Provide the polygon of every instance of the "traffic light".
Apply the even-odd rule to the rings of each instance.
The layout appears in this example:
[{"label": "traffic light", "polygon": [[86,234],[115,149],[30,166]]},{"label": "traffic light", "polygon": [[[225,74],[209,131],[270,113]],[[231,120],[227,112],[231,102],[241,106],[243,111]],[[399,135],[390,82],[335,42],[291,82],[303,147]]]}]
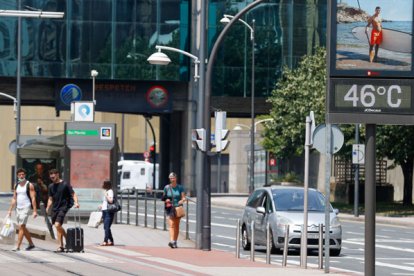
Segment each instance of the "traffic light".
[{"label": "traffic light", "polygon": [[154,163],[155,163],[156,159],[155,160],[156,156],[156,152],[155,145],[151,145],[149,149],[149,157],[151,162]]},{"label": "traffic light", "polygon": [[229,134],[229,130],[225,129],[226,127],[226,112],[222,111],[216,111],[215,114],[215,140],[216,152],[220,152],[225,150],[228,146],[230,142],[227,140],[225,140]]},{"label": "traffic light", "polygon": [[198,150],[205,151],[206,151],[206,130],[203,128],[199,129],[193,129],[192,132],[192,147]]}]

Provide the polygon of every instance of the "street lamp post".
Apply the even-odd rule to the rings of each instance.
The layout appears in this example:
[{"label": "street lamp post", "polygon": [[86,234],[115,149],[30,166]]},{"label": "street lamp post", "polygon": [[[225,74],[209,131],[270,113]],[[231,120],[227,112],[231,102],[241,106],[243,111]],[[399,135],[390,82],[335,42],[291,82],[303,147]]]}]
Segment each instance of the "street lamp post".
[{"label": "street lamp post", "polygon": [[[219,47],[230,27],[243,15],[258,5],[269,0],[256,0],[245,7],[224,27],[213,46],[205,74],[205,87],[198,85],[201,91],[205,88],[204,94],[204,99],[199,100],[204,102],[203,115],[203,124],[205,127],[207,137],[211,137],[211,114],[210,110],[211,94],[211,82],[214,61],[216,57]],[[211,152],[211,147],[210,143],[206,143],[206,151],[203,155],[203,169],[201,173],[203,176],[202,191],[198,191],[198,196],[203,203],[203,208],[204,215],[202,221],[202,243],[201,248],[204,250],[211,250],[211,171],[211,167],[209,155]],[[181,50],[164,46],[156,46],[159,52],[152,55],[147,59],[151,64],[160,64],[165,65],[169,63],[170,59],[164,54],[159,50],[163,49],[179,52],[192,58],[196,66],[196,70],[194,78],[198,79],[197,68],[198,70],[199,59],[195,56]]]},{"label": "street lamp post", "polygon": [[[254,147],[255,143],[255,134],[254,130],[255,122],[255,107],[254,109],[255,101],[255,73],[254,75],[255,69],[255,56],[254,52],[255,42],[255,34],[254,36],[255,28],[255,19],[252,20],[252,26],[245,21],[239,18],[237,20],[245,25],[250,31],[250,39],[252,43],[252,61],[251,84],[251,116],[250,139],[250,159],[249,165],[250,169],[250,173],[249,192],[251,193],[254,189],[254,175],[255,151]],[[235,17],[231,15],[224,14],[222,19],[219,21],[226,24],[230,22],[230,19],[232,19]]]},{"label": "street lamp post", "polygon": [[187,52],[176,48],[166,46],[156,45],[155,47],[158,51],[150,56],[147,60],[150,64],[159,65],[168,65],[171,61],[169,57],[165,54],[160,51],[162,50],[166,50],[180,53],[189,57],[192,59],[195,65],[194,77],[194,81],[197,81],[200,77],[198,73],[198,69],[200,62],[198,57]]},{"label": "street lamp post", "polygon": [[[44,18],[55,19],[64,17],[64,12],[47,12],[40,10],[0,10],[0,16],[13,17],[18,17],[17,32],[17,53],[16,80],[16,147],[18,150],[19,144],[20,131],[21,115],[21,42],[21,18]],[[16,150],[16,158],[15,171],[17,170],[18,162],[18,154]],[[18,3],[18,8],[21,9],[21,0]]]}]

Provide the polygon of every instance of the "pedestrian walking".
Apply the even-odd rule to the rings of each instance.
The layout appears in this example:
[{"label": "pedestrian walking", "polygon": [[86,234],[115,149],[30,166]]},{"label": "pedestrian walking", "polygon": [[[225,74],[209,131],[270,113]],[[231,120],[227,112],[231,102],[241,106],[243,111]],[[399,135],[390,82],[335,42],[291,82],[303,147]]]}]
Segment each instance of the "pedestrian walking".
[{"label": "pedestrian walking", "polygon": [[170,228],[169,230],[170,238],[170,242],[167,244],[172,248],[177,248],[177,241],[179,233],[179,228],[181,216],[176,214],[176,208],[182,206],[186,199],[185,192],[183,186],[177,183],[177,177],[176,173],[172,172],[169,175],[170,184],[164,187],[162,200],[165,201],[165,210],[167,214]]},{"label": "pedestrian walking", "polygon": [[33,218],[37,218],[36,192],[33,184],[26,180],[26,170],[21,168],[17,170],[17,183],[16,183],[10,207],[8,211],[8,216],[10,217],[13,209],[16,207],[16,216],[18,227],[19,225],[18,237],[16,245],[12,250],[15,251],[19,251],[24,237],[28,240],[29,245],[25,250],[30,250],[36,247],[34,245],[30,233],[26,227],[27,222],[29,216],[31,212],[31,208],[33,208]]},{"label": "pedestrian walking", "polygon": [[51,207],[52,209],[52,224],[56,227],[57,233],[57,239],[59,247],[57,248],[56,252],[64,252],[65,248],[63,241],[64,237],[66,242],[66,233],[63,224],[66,214],[72,206],[79,208],[78,198],[76,194],[69,183],[66,182],[61,179],[59,171],[55,169],[51,169],[49,172],[49,175],[52,182],[49,186],[48,196],[49,195],[46,211],[48,214]]},{"label": "pedestrian walking", "polygon": [[101,206],[103,222],[104,224],[104,239],[103,243],[99,244],[102,246],[112,246],[114,245],[114,241],[111,230],[111,226],[114,218],[115,212],[110,212],[108,209],[108,203],[112,204],[114,200],[114,193],[112,189],[112,185],[111,181],[104,181],[102,187],[104,191],[103,201]]}]

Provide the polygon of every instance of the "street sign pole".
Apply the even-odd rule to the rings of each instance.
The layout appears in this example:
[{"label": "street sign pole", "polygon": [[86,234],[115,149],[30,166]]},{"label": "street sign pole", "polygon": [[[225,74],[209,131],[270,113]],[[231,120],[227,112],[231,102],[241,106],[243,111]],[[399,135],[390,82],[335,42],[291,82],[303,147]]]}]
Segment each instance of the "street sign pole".
[{"label": "street sign pole", "polygon": [[376,199],[376,165],[375,146],[376,124],[366,124],[366,144],[365,175],[365,265],[365,271],[364,275],[369,276],[375,276],[375,223]]}]

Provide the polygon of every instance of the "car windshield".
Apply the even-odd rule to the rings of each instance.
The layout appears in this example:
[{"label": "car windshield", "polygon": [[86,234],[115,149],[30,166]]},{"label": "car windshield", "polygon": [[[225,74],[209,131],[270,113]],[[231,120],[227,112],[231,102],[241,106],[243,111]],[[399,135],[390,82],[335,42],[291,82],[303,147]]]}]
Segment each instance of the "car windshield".
[{"label": "car windshield", "polygon": [[[272,192],[273,198],[277,211],[304,211],[304,189],[281,189],[279,190],[273,190]],[[313,212],[325,212],[325,197],[320,192],[313,190],[309,190],[308,195],[308,211]],[[330,211],[332,211],[332,207],[330,207]]]}]

